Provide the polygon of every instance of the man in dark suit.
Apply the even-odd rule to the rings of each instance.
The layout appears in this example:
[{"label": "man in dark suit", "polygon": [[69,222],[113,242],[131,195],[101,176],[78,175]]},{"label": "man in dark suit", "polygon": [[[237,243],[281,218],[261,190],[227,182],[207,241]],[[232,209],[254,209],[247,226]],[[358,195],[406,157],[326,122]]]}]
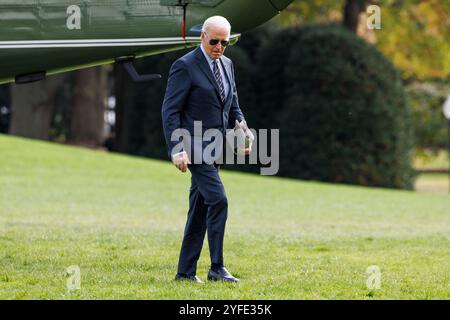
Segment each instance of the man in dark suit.
[{"label": "man in dark suit", "polygon": [[[231,27],[225,17],[215,16],[206,20],[203,26],[201,36],[201,46],[175,61],[171,68],[162,109],[162,117],[165,136],[171,160],[180,171],[186,172],[188,168],[191,173],[191,181],[188,216],[181,249],[176,280],[186,280],[196,282],[202,282],[196,275],[197,263],[200,256],[204,238],[207,230],[211,262],[211,267],[208,273],[208,280],[235,282],[240,281],[231,275],[225,267],[223,257],[223,244],[225,228],[228,212],[228,200],[219,175],[219,153],[214,154],[214,162],[198,161],[196,154],[201,156],[208,143],[202,140],[203,132],[209,129],[217,129],[222,133],[221,142],[218,138],[213,143],[223,146],[226,131],[237,122],[244,123],[244,117],[239,105],[232,61],[223,55],[229,42]],[[181,128],[189,133],[192,143],[180,152],[176,147],[179,141],[172,137],[173,133]],[[193,128],[201,120],[202,128],[200,133]],[[243,151],[247,154],[251,153],[251,146]]]}]

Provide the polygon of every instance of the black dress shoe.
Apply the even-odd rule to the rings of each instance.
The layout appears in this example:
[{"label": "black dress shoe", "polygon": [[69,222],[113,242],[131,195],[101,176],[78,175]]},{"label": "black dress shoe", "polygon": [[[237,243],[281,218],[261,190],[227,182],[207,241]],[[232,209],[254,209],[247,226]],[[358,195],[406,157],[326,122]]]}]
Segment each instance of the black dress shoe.
[{"label": "black dress shoe", "polygon": [[225,267],[219,267],[221,268],[214,269],[210,269],[208,273],[208,280],[215,281],[222,281],[234,283],[239,282],[239,279],[238,279],[231,275]]},{"label": "black dress shoe", "polygon": [[177,274],[175,278],[176,281],[188,281],[198,283],[205,283],[201,280],[196,276],[190,276]]}]

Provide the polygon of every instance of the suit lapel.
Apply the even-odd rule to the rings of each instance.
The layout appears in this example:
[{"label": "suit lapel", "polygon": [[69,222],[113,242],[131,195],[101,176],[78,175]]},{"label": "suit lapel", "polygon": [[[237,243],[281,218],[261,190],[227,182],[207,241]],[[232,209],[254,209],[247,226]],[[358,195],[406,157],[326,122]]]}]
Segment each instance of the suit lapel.
[{"label": "suit lapel", "polygon": [[196,48],[196,53],[197,63],[202,71],[203,72],[214,87],[220,103],[222,103],[220,96],[220,91],[217,82],[214,77],[206,59],[203,54],[200,47]]},{"label": "suit lapel", "polygon": [[226,77],[228,81],[229,87],[229,91],[227,96],[225,100],[227,103],[233,93],[233,89],[232,82],[230,65],[225,63],[226,62],[222,59],[220,59],[222,63],[223,71],[224,69],[226,73]]}]

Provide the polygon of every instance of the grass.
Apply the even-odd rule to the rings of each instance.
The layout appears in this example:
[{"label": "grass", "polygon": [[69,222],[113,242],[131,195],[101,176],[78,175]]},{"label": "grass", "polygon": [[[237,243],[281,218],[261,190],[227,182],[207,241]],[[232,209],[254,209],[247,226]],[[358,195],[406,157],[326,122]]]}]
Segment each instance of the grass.
[{"label": "grass", "polygon": [[[230,206],[225,243],[225,262],[230,271],[243,280],[239,284],[211,283],[201,285],[173,282],[187,210],[190,175],[179,173],[168,163],[15,138],[0,135],[0,299],[450,299],[450,197],[444,195],[327,184],[228,172],[222,172]],[[77,264],[81,270],[81,289],[69,294],[66,289],[66,268]],[[382,277],[380,290],[369,290],[366,286],[366,268],[371,265],[379,265]],[[205,279],[209,263],[207,241],[199,263],[198,276]]]}]

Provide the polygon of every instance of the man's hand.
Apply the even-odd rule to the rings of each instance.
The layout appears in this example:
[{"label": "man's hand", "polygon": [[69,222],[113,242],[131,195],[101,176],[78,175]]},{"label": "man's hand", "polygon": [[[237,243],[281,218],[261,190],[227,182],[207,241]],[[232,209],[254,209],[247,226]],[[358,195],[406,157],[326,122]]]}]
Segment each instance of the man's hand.
[{"label": "man's hand", "polygon": [[253,134],[250,129],[249,129],[245,120],[240,121],[239,123],[236,119],[235,126],[235,128],[240,128],[244,132],[245,138],[245,148],[243,149],[239,149],[239,153],[245,155],[249,155],[252,151],[252,145],[255,139]]},{"label": "man's hand", "polygon": [[183,152],[182,152],[172,155],[172,161],[177,168],[182,172],[185,173],[187,170],[187,165],[191,163],[187,154],[184,150]]},{"label": "man's hand", "polygon": [[237,149],[239,150],[238,154],[243,155],[250,155],[251,151],[252,153],[252,149],[251,147],[249,148],[241,149]]}]

